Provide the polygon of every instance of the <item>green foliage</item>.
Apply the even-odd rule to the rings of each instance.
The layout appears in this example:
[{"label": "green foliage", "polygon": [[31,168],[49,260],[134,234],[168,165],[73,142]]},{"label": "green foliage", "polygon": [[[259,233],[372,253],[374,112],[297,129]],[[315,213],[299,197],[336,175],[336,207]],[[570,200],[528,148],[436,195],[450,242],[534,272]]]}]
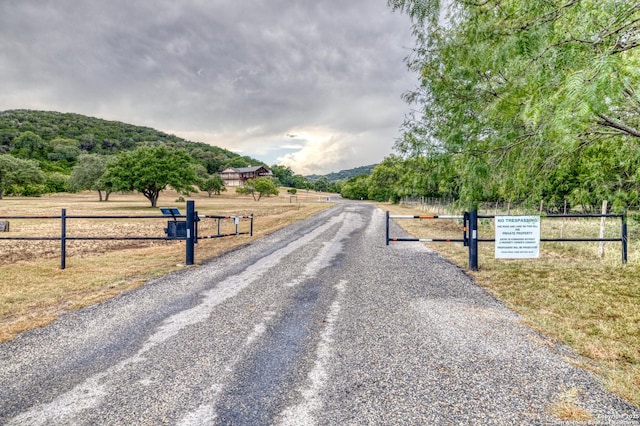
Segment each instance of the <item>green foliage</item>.
[{"label": "green foliage", "polygon": [[368,176],[364,175],[353,177],[348,179],[342,186],[340,193],[343,198],[357,200],[363,200],[367,199],[368,195]]},{"label": "green foliage", "polygon": [[[566,197],[582,203],[598,203],[605,199],[613,200],[618,209],[638,199],[636,148],[640,132],[640,96],[635,92],[640,85],[640,58],[637,48],[640,44],[640,8],[636,3],[613,0],[524,2],[516,0],[473,2],[453,0],[447,19],[443,21],[438,0],[389,0],[390,7],[410,14],[417,45],[406,63],[420,76],[420,86],[404,95],[416,112],[406,118],[403,138],[396,143],[396,150],[407,160],[406,167],[417,172],[403,176],[399,192],[455,193],[465,204],[488,200],[529,201],[535,199],[554,204]],[[426,159],[428,170],[413,160]],[[447,167],[436,167],[442,161]]]},{"label": "green foliage", "polygon": [[198,184],[199,189],[208,193],[210,198],[213,194],[220,195],[222,191],[226,191],[223,180],[218,174],[207,177]]},{"label": "green foliage", "polygon": [[236,192],[242,194],[251,194],[254,200],[258,201],[264,196],[274,195],[278,195],[279,191],[272,178],[266,177],[261,177],[259,178],[251,179],[244,182],[244,186],[236,189]]},{"label": "green foliage", "polygon": [[103,202],[103,191],[104,193],[104,201],[108,200],[109,195],[112,191],[112,185],[105,173],[108,160],[106,156],[95,154],[83,154],[78,157],[78,162],[73,168],[67,184],[67,189],[73,192],[84,190],[90,190],[97,191],[99,196],[99,200]]},{"label": "green foliage", "polygon": [[199,181],[193,166],[193,160],[185,150],[170,150],[163,146],[154,147],[140,147],[135,150],[121,153],[115,161],[107,164],[107,177],[113,186],[113,190],[137,191],[143,194],[151,203],[151,207],[156,207],[160,192],[170,186],[179,193],[184,194],[197,191],[193,185]]},{"label": "green foliage", "polygon": [[43,169],[47,171],[59,171],[69,174],[80,154],[92,154],[113,155],[142,146],[154,146],[161,145],[171,149],[183,149],[190,153],[195,160],[204,166],[210,174],[218,173],[228,166],[245,167],[249,164],[265,165],[259,161],[246,156],[241,156],[230,151],[203,143],[193,142],[146,127],[95,118],[77,114],[46,111],[20,110],[0,111],[0,153],[10,153],[20,158],[40,160]]},{"label": "green foliage", "polygon": [[44,191],[47,193],[56,193],[63,192],[66,190],[69,178],[69,176],[65,174],[56,172],[46,174],[46,178],[44,186]]},{"label": "green foliage", "polygon": [[262,178],[253,179],[251,183],[252,183],[259,195],[258,200],[263,196],[278,195],[279,191],[277,187],[272,179],[267,177],[260,177]]},{"label": "green foliage", "polygon": [[313,183],[313,189],[316,191],[321,192],[328,191],[329,186],[329,182],[327,177],[326,176],[322,176],[317,180]]},{"label": "green foliage", "polygon": [[292,182],[294,173],[289,167],[280,165],[272,165],[270,169],[274,177],[279,181],[281,185],[285,186],[292,187],[291,182]]},{"label": "green foliage", "polygon": [[337,181],[343,181],[348,179],[352,177],[363,175],[369,175],[375,167],[375,163],[374,165],[370,165],[358,167],[352,169],[342,170],[338,172],[330,173],[323,176],[317,175],[310,175],[306,177],[309,181],[314,182],[321,178],[321,177],[325,177],[329,183]]},{"label": "green foliage", "polygon": [[[344,185],[344,181],[340,180],[336,181],[334,181],[329,183],[327,190],[327,192],[329,192],[339,194],[341,193],[343,185]],[[311,189],[309,186],[307,189]]]},{"label": "green foliage", "polygon": [[368,199],[379,201],[389,201],[396,202],[398,199],[398,189],[396,186],[404,172],[401,159],[395,156],[391,156],[386,158],[383,162],[375,167],[367,180],[367,188]]},{"label": "green foliage", "polygon": [[81,152],[78,140],[70,139],[56,138],[50,142],[50,151],[47,155],[47,160],[53,161],[64,162],[68,164],[74,164]]},{"label": "green foliage", "polygon": [[213,174],[221,172],[226,166],[229,160],[229,157],[223,153],[219,152],[209,149],[204,149],[200,147],[195,147],[190,152],[192,157],[199,161],[198,162],[204,166],[208,174]]},{"label": "green foliage", "polygon": [[31,131],[27,131],[20,134],[13,143],[13,148],[11,152],[14,156],[25,159],[41,159],[45,158],[46,150],[47,146],[40,136]]},{"label": "green foliage", "polygon": [[45,182],[45,175],[39,168],[36,161],[16,158],[10,155],[2,154],[0,157],[0,199],[3,198],[4,193],[10,194],[29,195],[40,195],[45,189],[40,185]]},{"label": "green foliage", "polygon": [[265,164],[259,161],[253,159],[247,156],[237,156],[236,156],[227,160],[223,169],[228,167],[237,168],[241,168],[255,166],[266,166]]},{"label": "green foliage", "polygon": [[307,180],[304,176],[295,173],[289,167],[280,165],[273,165],[270,169],[274,176],[280,183],[283,186],[300,189],[306,188]]}]

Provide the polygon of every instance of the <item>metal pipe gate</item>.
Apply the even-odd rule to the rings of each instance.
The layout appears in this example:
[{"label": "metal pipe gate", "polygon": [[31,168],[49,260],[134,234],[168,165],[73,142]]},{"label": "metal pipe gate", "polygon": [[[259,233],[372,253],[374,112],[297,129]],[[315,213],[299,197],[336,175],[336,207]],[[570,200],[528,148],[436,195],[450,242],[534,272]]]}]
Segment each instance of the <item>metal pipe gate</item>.
[{"label": "metal pipe gate", "polygon": [[[186,222],[186,234],[178,236],[152,237],[148,236],[142,237],[131,236],[123,237],[114,236],[100,237],[85,236],[71,237],[67,235],[67,220],[72,219],[167,219],[167,215],[115,216],[77,215],[68,215],[67,210],[63,208],[60,216],[0,216],[0,219],[60,219],[60,237],[0,237],[0,240],[47,241],[60,241],[61,258],[60,263],[60,269],[66,269],[66,247],[68,241],[88,240],[92,241],[109,240],[164,240],[185,240],[186,245],[185,252],[185,265],[194,265],[195,246],[198,238],[197,225],[199,218],[198,214],[195,210],[195,204],[194,200],[188,200],[186,204],[187,210],[186,215],[180,215],[174,207],[175,212],[170,212],[174,222],[178,219],[184,218]],[[198,237],[202,238],[216,238],[236,235],[253,234],[253,215],[248,216],[199,216],[205,218],[215,218],[219,220],[232,218],[236,223],[236,234],[222,234]],[[239,219],[250,219],[250,232],[239,232],[238,227]]]},{"label": "metal pipe gate", "polygon": [[[461,242],[468,248],[469,256],[469,270],[478,270],[478,256],[479,258],[478,245],[479,242],[496,242],[495,238],[489,239],[483,239],[479,238],[478,224],[478,219],[495,219],[496,215],[478,215],[478,212],[475,210],[470,212],[465,212],[463,216],[443,215],[390,215],[388,211],[386,213],[386,245],[388,246],[390,241],[395,242],[430,242],[434,243],[443,242]],[[389,231],[390,225],[390,219],[446,219],[463,220],[463,239],[404,238],[390,237]],[[628,260],[628,237],[627,218],[626,214],[571,214],[563,215],[559,214],[555,215],[545,215],[541,218],[593,218],[612,217],[621,219],[621,233],[619,238],[540,238],[540,242],[620,242],[622,251],[622,263],[626,264]]]}]

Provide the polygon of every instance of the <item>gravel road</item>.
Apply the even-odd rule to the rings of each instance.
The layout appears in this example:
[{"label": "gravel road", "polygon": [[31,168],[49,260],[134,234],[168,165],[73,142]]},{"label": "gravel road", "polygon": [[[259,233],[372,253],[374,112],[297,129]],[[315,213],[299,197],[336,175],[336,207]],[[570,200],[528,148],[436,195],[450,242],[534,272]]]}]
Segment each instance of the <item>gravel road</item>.
[{"label": "gravel road", "polygon": [[[566,346],[545,344],[547,339],[522,325],[521,319],[478,286],[465,273],[419,243],[384,244],[385,213],[368,203],[344,203],[201,265],[154,280],[142,288],[82,310],[66,313],[50,326],[22,334],[13,341],[0,345],[0,425],[204,425],[211,424],[258,425],[544,425],[549,424],[640,425],[640,410],[603,390],[597,378],[573,365],[577,358]],[[563,422],[552,414],[553,405],[569,399],[593,415],[591,422]],[[394,236],[402,233],[393,225]]]}]

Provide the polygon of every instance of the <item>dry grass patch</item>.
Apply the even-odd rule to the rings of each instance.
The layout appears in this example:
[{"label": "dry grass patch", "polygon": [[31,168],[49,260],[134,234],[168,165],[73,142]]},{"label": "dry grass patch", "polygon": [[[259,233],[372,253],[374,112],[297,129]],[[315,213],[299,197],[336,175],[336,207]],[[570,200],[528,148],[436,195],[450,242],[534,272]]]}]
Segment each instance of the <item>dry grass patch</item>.
[{"label": "dry grass patch", "polygon": [[[60,241],[0,241],[0,341],[8,340],[18,333],[51,322],[60,311],[87,306],[140,286],[149,279],[180,269],[185,260],[185,245],[180,241],[67,241],[66,270],[60,270]],[[194,249],[197,264],[233,249],[331,206],[324,202],[324,194],[312,193],[298,195],[296,202],[290,202],[290,196],[264,198],[256,203],[252,198],[230,193],[210,198],[199,193],[191,196],[200,215],[254,215],[254,236],[244,235],[221,238],[200,240]],[[140,195],[112,194],[110,202],[98,202],[95,193],[59,194],[37,198],[10,197],[0,200],[0,216],[60,216],[63,207],[68,215],[116,216],[121,215],[137,216],[160,215],[159,209],[150,209],[148,200]],[[67,219],[67,232],[68,236],[163,236],[167,219]],[[21,220],[10,220],[10,233],[0,235],[17,237],[32,236],[60,237],[60,220]],[[186,212],[185,201],[178,201],[178,194],[167,191],[161,195],[158,205],[177,207]],[[199,225],[200,235],[217,234],[217,223],[212,219],[203,219]],[[235,233],[235,225],[228,219],[222,222],[222,233]],[[239,232],[249,231],[248,221],[241,221]]]},{"label": "dry grass patch", "polygon": [[[521,314],[529,325],[554,339],[564,342],[591,361],[581,366],[600,373],[609,389],[636,405],[640,404],[640,249],[636,240],[629,243],[629,264],[621,265],[620,243],[607,243],[604,259],[597,257],[597,243],[542,243],[540,259],[506,260],[494,259],[493,243],[479,243],[479,271],[469,273],[477,283],[505,302],[512,309]],[[462,238],[462,224],[449,220],[397,220],[398,225],[414,236],[428,238]],[[565,221],[550,219],[542,222],[543,235],[557,235],[562,232],[565,237],[597,236],[599,220],[583,221]],[[461,243],[441,244],[426,244],[462,268],[468,268],[468,250]],[[481,238],[493,238],[491,220],[486,220],[481,224],[479,234]],[[381,205],[392,214],[414,214],[412,209],[395,205]],[[619,233],[619,221],[609,220],[607,235]],[[638,235],[638,229],[631,228],[632,235]]]},{"label": "dry grass patch", "polygon": [[574,388],[558,396],[558,400],[551,408],[551,413],[560,420],[567,421],[589,421],[593,419],[593,415],[589,412],[578,405],[579,396],[583,393],[578,389]]}]

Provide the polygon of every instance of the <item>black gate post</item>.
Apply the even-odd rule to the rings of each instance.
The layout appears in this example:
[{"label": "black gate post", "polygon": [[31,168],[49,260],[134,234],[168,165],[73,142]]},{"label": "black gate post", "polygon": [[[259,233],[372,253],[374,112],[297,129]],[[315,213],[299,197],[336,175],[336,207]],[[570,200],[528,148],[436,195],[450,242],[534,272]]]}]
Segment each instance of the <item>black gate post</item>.
[{"label": "black gate post", "polygon": [[61,264],[60,269],[64,270],[66,267],[66,209],[63,208],[61,212]]},{"label": "black gate post", "polygon": [[469,213],[469,265],[470,270],[474,271],[478,270],[478,214],[477,210],[473,210],[473,211]]},{"label": "black gate post", "polygon": [[626,264],[628,259],[627,260],[628,252],[628,237],[627,220],[627,216],[625,212],[622,216],[622,231],[621,229],[622,235],[622,260],[623,264]]},{"label": "black gate post", "polygon": [[389,243],[389,223],[390,217],[389,211],[386,211],[386,244],[388,247]]},{"label": "black gate post", "polygon": [[188,200],[186,205],[187,209],[186,218],[186,258],[185,265],[194,265],[194,252],[195,230],[195,208],[193,200]]}]

